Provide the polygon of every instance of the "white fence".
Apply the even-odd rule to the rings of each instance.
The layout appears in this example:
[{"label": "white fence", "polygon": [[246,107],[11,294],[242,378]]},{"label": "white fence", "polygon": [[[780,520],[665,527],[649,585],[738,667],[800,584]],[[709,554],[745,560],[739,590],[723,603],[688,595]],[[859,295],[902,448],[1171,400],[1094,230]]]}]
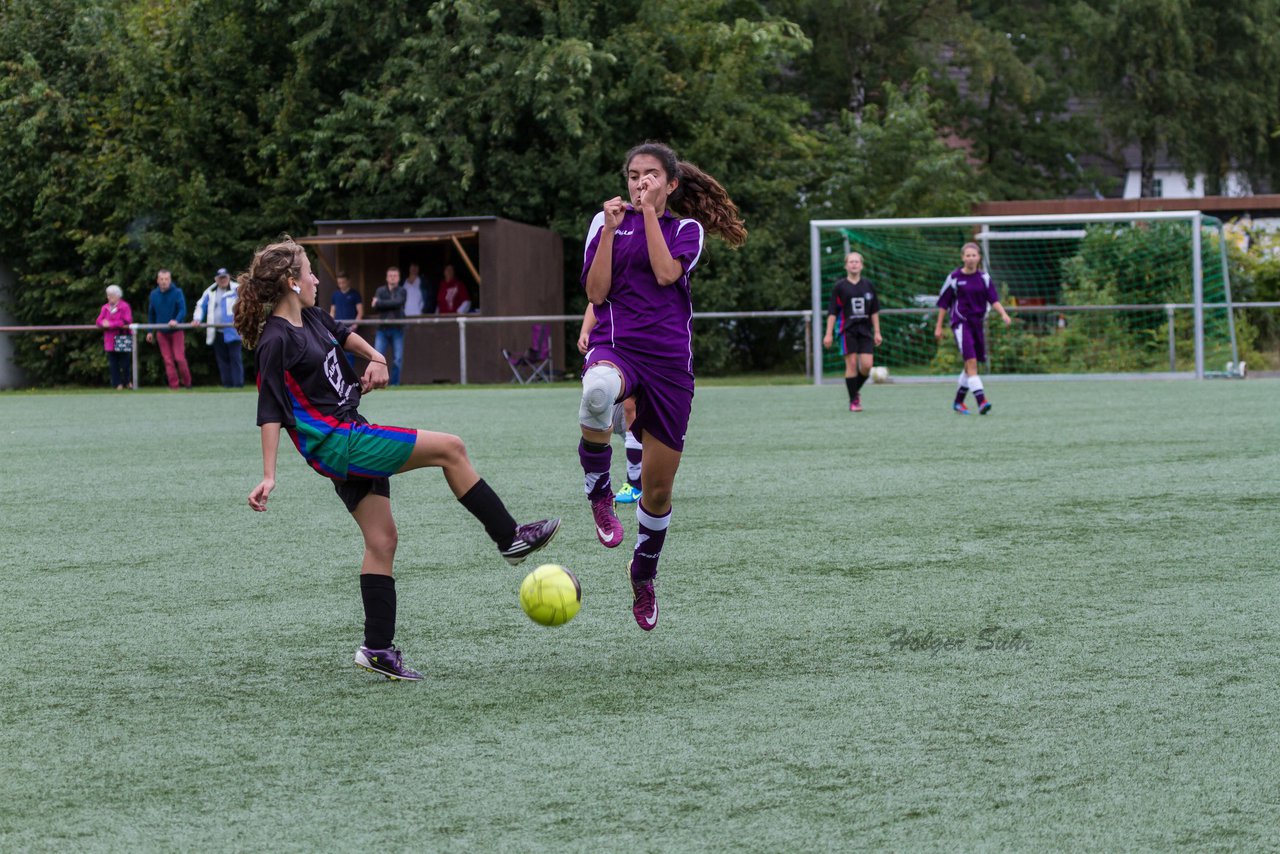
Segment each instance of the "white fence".
[{"label": "white fence", "polygon": [[[495,317],[473,314],[409,318],[402,320],[360,320],[360,326],[383,326],[456,325],[459,334],[460,384],[467,384],[467,329],[477,325],[508,323],[526,324],[542,322],[581,323],[581,315],[538,315]],[[801,320],[804,330],[805,376],[817,385],[823,381],[820,343],[822,312],[816,316],[813,310],[729,312],[695,312],[694,320],[730,320],[768,318]],[[1167,303],[1169,304],[1007,306],[1010,314],[1066,314],[1076,312],[1164,311],[1168,318],[1168,342],[1171,374],[1175,373],[1174,322],[1175,313],[1196,309],[1192,303]],[[0,326],[0,335],[13,334],[91,332],[104,333],[101,327],[85,325]],[[133,338],[132,367],[135,389],[140,385],[138,337],[154,331],[171,331],[175,328],[166,324],[131,324],[128,329]],[[1202,303],[1202,309],[1280,309],[1280,302]],[[932,316],[937,312],[932,308],[881,309],[884,314]],[[224,328],[229,325],[206,324],[199,326],[188,323],[175,327],[184,331],[213,328]],[[816,341],[812,334],[816,328],[819,336]]]},{"label": "white fence", "polygon": [[[467,365],[467,329],[474,326],[508,323],[524,324],[554,322],[581,323],[583,315],[539,315],[488,317],[478,314],[431,316],[391,320],[362,319],[359,323],[360,327],[456,325],[458,332],[460,368],[460,384],[468,384]],[[810,334],[813,312],[809,310],[789,311],[727,312],[694,312],[694,320],[726,320],[760,318],[794,318],[802,321],[804,330],[805,377],[813,377],[815,369],[811,356]],[[126,327],[133,338],[132,369],[135,389],[140,386],[138,338],[150,332],[203,330],[211,328],[227,328],[231,324],[200,324],[187,323],[179,325],[134,323]],[[91,332],[104,333],[103,328],[93,325],[0,326],[0,334]],[[815,370],[822,370],[819,362]]]}]

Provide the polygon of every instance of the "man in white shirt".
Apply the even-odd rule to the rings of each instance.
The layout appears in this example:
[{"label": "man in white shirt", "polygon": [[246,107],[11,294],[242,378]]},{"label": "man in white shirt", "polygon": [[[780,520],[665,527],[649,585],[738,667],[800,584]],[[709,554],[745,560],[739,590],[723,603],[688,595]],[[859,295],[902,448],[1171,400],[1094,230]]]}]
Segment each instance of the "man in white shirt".
[{"label": "man in white shirt", "polygon": [[419,264],[410,264],[408,276],[402,285],[405,289],[406,299],[404,309],[406,317],[422,316],[425,312],[425,305],[422,279],[419,273]]}]

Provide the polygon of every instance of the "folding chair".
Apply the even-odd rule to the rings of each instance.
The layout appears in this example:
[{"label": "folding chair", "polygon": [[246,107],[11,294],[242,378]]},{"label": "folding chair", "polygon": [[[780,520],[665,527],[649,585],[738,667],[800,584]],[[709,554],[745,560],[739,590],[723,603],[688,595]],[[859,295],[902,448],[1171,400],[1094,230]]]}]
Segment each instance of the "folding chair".
[{"label": "folding chair", "polygon": [[531,328],[531,347],[522,354],[514,355],[504,348],[501,352],[512,370],[514,377],[513,381],[523,384],[534,382],[552,382],[552,364],[550,346],[550,327],[545,324],[533,324]]}]

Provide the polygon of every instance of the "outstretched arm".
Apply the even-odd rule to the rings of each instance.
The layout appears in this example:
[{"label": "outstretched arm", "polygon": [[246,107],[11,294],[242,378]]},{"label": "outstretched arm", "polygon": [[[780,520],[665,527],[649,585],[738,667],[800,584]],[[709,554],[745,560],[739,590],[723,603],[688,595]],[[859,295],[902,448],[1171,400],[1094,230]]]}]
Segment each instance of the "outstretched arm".
[{"label": "outstretched arm", "polygon": [[266,511],[268,498],[275,486],[275,481],[277,454],[281,429],[281,424],[277,422],[261,424],[261,437],[263,460],[263,480],[251,492],[248,499],[249,504],[253,510],[260,512]]},{"label": "outstretched arm", "polygon": [[1011,324],[1012,320],[1010,316],[999,301],[992,303],[992,307],[997,311],[1002,318],[1004,323],[1007,325]]}]

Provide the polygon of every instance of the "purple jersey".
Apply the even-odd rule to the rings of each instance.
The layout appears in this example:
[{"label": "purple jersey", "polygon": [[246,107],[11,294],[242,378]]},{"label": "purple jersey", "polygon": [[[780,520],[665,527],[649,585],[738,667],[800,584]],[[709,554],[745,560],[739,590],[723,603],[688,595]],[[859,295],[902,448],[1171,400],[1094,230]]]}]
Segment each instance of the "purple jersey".
[{"label": "purple jersey", "polygon": [[[595,308],[596,323],[589,336],[589,346],[603,345],[645,359],[678,364],[685,370],[692,372],[691,328],[692,305],[689,278],[702,253],[704,236],[703,226],[695,220],[678,218],[668,210],[658,219],[663,238],[673,258],[681,264],[684,274],[669,286],[659,285],[651,265],[646,241],[644,215],[628,207],[614,236],[610,291],[606,300]],[[587,236],[581,280],[584,286],[601,238],[604,222],[603,210],[593,219]]]},{"label": "purple jersey", "polygon": [[937,308],[942,309],[949,309],[950,324],[953,328],[964,322],[981,322],[985,316],[989,305],[999,301],[999,297],[989,273],[979,270],[967,275],[962,268],[957,268],[947,278],[937,299]]}]

